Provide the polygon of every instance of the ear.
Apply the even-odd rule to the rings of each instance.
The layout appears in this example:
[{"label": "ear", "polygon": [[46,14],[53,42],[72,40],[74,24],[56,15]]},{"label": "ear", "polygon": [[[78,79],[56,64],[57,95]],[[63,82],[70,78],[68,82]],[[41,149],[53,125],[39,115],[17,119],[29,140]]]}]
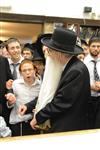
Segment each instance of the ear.
[{"label": "ear", "polygon": [[44,49],[46,50],[44,52],[45,58],[48,56],[50,56],[50,52],[48,47]]}]

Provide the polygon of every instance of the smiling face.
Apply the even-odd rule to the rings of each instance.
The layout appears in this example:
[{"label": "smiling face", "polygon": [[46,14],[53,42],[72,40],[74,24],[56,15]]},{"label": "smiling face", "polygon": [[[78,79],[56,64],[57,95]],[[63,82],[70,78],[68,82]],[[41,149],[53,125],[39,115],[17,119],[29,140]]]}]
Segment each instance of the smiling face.
[{"label": "smiling face", "polygon": [[16,38],[9,38],[6,42],[6,47],[11,59],[14,63],[16,63],[20,60],[21,56],[21,48],[22,50],[20,41]]},{"label": "smiling face", "polygon": [[35,78],[35,71],[34,67],[33,62],[29,60],[26,60],[22,62],[19,68],[20,72],[23,77],[24,81],[28,84],[32,84],[34,82]]}]

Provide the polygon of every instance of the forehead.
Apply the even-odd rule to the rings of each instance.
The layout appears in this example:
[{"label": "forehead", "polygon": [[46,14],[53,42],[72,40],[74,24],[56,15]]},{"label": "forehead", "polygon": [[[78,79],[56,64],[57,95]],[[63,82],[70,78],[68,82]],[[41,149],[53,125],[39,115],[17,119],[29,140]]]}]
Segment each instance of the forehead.
[{"label": "forehead", "polygon": [[33,53],[29,50],[23,50],[22,54],[23,53]]},{"label": "forehead", "polygon": [[20,43],[16,41],[12,42],[8,44],[9,47],[20,46]]},{"label": "forehead", "polygon": [[90,46],[95,45],[100,45],[100,42],[92,42]]},{"label": "forehead", "polygon": [[33,62],[26,62],[22,64],[20,65],[22,66],[33,66]]}]

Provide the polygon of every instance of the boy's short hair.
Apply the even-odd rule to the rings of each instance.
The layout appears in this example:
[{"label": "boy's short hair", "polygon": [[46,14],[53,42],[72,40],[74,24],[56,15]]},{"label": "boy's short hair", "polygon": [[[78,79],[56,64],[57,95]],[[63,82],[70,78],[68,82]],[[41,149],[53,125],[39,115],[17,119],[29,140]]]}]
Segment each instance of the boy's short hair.
[{"label": "boy's short hair", "polygon": [[21,47],[21,45],[20,41],[16,38],[12,38],[14,37],[10,38],[6,41],[6,47],[8,50],[8,45],[13,42],[18,42],[20,45]]}]

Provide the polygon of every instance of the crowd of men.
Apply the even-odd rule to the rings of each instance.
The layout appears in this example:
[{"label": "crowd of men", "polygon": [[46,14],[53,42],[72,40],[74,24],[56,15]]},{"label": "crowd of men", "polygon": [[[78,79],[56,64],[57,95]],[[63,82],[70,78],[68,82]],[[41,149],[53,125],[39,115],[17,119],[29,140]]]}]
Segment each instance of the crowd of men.
[{"label": "crowd of men", "polygon": [[[5,121],[6,125],[2,126],[0,129],[0,137],[11,136],[30,135],[43,133],[62,132],[80,130],[100,128],[100,37],[94,36],[90,38],[88,42],[82,39],[80,47],[77,43],[77,36],[75,32],[71,30],[60,27],[57,27],[52,34],[44,34],[38,37],[37,41],[31,44],[26,42],[23,46],[17,38],[9,38],[6,42],[1,41],[0,46],[0,117],[1,120]],[[3,133],[7,133],[9,134],[1,134]]]}]

